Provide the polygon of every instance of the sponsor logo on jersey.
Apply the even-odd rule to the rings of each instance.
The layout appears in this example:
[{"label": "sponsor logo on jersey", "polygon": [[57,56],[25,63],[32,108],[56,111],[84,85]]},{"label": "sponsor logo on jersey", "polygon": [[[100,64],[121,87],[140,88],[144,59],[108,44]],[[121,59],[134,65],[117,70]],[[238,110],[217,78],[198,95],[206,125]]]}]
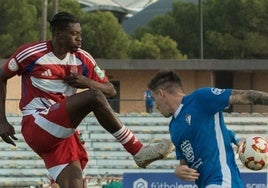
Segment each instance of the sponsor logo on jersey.
[{"label": "sponsor logo on jersey", "polygon": [[8,69],[11,71],[17,71],[19,68],[17,63],[13,57],[8,63]]},{"label": "sponsor logo on jersey", "polygon": [[184,155],[188,163],[189,162],[193,162],[195,157],[194,156],[194,152],[191,144],[189,140],[184,140],[180,146],[182,151],[183,151],[183,155]]},{"label": "sponsor logo on jersey", "polygon": [[105,75],[103,71],[96,65],[94,68],[94,70],[98,76],[102,79],[104,79]]},{"label": "sponsor logo on jersey", "polygon": [[211,92],[216,95],[218,95],[222,94],[225,90],[226,89],[212,88],[211,87]]},{"label": "sponsor logo on jersey", "polygon": [[52,76],[51,70],[49,69],[48,69],[41,74],[43,76]]}]

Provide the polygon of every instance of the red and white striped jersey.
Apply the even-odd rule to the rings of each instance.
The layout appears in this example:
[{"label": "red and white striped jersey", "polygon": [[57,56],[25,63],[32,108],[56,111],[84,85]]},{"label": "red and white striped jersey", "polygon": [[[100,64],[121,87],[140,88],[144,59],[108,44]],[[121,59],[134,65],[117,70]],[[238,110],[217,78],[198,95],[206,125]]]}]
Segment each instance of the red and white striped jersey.
[{"label": "red and white striped jersey", "polygon": [[97,65],[92,56],[87,52],[81,49],[71,53],[68,53],[64,59],[60,59],[55,56],[52,51],[51,41],[44,41],[46,42],[41,42],[26,44],[20,47],[7,61],[4,66],[5,71],[8,76],[21,75],[22,77],[22,94],[20,102],[20,108],[23,112],[28,113],[25,111],[41,110],[46,108],[60,100],[75,93],[77,89],[72,87],[63,81],[63,77],[70,75],[71,72],[75,72],[98,82],[105,83],[109,80],[108,79],[103,72]]}]

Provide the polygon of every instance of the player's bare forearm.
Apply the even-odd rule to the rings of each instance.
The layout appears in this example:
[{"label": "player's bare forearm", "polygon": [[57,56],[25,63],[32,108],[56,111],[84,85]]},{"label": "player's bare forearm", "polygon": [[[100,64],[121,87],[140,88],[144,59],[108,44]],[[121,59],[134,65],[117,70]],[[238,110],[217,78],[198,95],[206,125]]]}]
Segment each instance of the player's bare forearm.
[{"label": "player's bare forearm", "polygon": [[175,168],[175,175],[179,178],[186,181],[196,181],[198,178],[200,174],[196,171],[198,170],[193,169],[188,167],[185,162],[181,160],[179,166],[178,164]]},{"label": "player's bare forearm", "polygon": [[268,94],[267,92],[252,90],[233,90],[229,100],[230,105],[231,104],[244,104],[261,105],[268,105]]},{"label": "player's bare forearm", "polygon": [[5,110],[5,106],[6,92],[6,88],[7,80],[3,73],[2,69],[0,69],[0,122],[4,122],[6,121]]},{"label": "player's bare forearm", "polygon": [[111,97],[115,95],[116,95],[116,91],[112,83],[109,82],[109,81],[105,83],[101,83],[88,78],[80,74],[75,73],[71,73],[71,75],[69,75],[64,78],[64,82],[68,83],[71,86],[77,88],[83,89],[87,88],[92,89],[97,89],[103,92],[103,94],[107,97]]}]

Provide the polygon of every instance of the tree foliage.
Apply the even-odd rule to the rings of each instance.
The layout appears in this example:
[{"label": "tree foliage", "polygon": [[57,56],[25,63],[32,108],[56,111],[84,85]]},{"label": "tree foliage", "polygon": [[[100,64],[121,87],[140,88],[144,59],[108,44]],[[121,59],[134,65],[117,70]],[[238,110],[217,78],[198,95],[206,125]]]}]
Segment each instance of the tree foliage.
[{"label": "tree foliage", "polygon": [[177,43],[177,47],[181,52],[183,54],[187,54],[188,57],[197,57],[199,54],[199,48],[198,50],[199,42],[199,32],[198,34],[199,28],[199,20],[197,16],[198,12],[198,8],[195,4],[189,3],[185,3],[180,1],[173,4],[173,8],[172,12],[165,14],[157,16],[150,21],[145,27],[139,27],[135,32],[133,36],[135,38],[139,38],[146,33],[151,33],[152,35],[156,35],[169,36],[171,40],[173,40]]},{"label": "tree foliage", "polygon": [[140,40],[134,39],[132,41],[130,46],[129,47],[129,56],[133,58],[134,59],[186,59],[186,56],[182,55],[178,49],[177,48],[177,43],[169,37],[168,36],[154,35],[147,33],[142,36]]},{"label": "tree foliage", "polygon": [[[147,35],[139,39],[133,39],[127,35],[122,29],[116,18],[109,12],[94,12],[88,13],[83,11],[77,1],[69,0],[59,0],[59,7],[58,11],[65,11],[70,12],[78,17],[81,22],[83,37],[83,48],[92,54],[96,58],[118,59],[127,58],[185,58],[177,48],[177,44],[171,38],[167,37]],[[2,18],[0,21],[0,41],[2,45],[0,47],[0,57],[8,57],[22,44],[40,40],[40,35],[42,12],[41,1],[31,0],[8,0],[10,1],[0,0],[1,5],[0,9]],[[53,16],[53,1],[48,1],[47,16],[49,21]],[[50,39],[51,35],[49,31],[49,23],[47,23],[47,38]]]},{"label": "tree foliage", "polygon": [[[67,11],[76,15],[81,21],[83,32],[83,48],[88,51],[96,58],[160,58],[170,59],[193,58],[200,58],[200,34],[199,11],[198,5],[184,0],[178,0],[174,2],[171,12],[156,17],[145,27],[138,28],[133,36],[127,36],[114,16],[108,12],[96,12],[88,13],[83,11],[77,1],[69,0],[59,0],[59,11]],[[268,0],[207,0],[202,2],[203,11],[204,57],[207,58],[228,59],[235,58],[239,59],[268,58],[268,26],[266,23],[268,19]],[[0,0],[1,5],[0,10],[0,40],[1,44],[0,49],[0,56],[6,58],[18,48],[22,44],[35,41],[40,40],[41,19],[42,13],[41,1],[31,0]],[[53,14],[52,1],[48,1],[48,20],[52,18]],[[47,39],[51,36],[50,32],[47,32]]]},{"label": "tree foliage", "polygon": [[[211,0],[202,1],[203,15],[204,50],[204,58],[216,58],[221,59],[238,58],[242,59],[249,58],[268,58],[268,27],[266,23],[268,16],[268,1],[264,0]],[[187,54],[188,58],[199,58],[200,54],[200,38],[199,5],[179,0],[174,3],[173,6],[172,11],[159,17],[155,17],[146,27],[140,28],[135,32],[134,37],[139,37],[145,33],[150,33],[154,35],[167,35],[177,42],[179,48],[183,54]]]},{"label": "tree foliage", "polygon": [[35,29],[31,29],[36,27],[34,19],[37,17],[37,8],[33,5],[29,4],[27,0],[20,0],[22,1],[12,0],[7,1],[3,0],[0,0],[0,13],[1,17],[0,22],[0,53],[2,57],[7,57],[20,45],[27,42],[31,42],[38,39],[39,32]]},{"label": "tree foliage", "polygon": [[129,40],[126,34],[119,25],[118,20],[114,17],[112,13],[108,12],[96,12],[92,13],[87,13],[84,17],[82,21],[83,35],[83,48],[93,54],[95,58],[118,59],[127,58],[127,49]]},{"label": "tree foliage", "polygon": [[268,17],[268,1],[262,0],[239,0],[235,1],[227,0],[222,2],[211,0],[204,5],[206,8],[206,19],[209,19],[205,27],[205,35],[207,52],[207,56],[211,58],[242,58],[240,59],[264,58],[268,58],[268,28],[265,23]]},{"label": "tree foliage", "polygon": [[[86,13],[81,8],[77,1],[69,0],[59,0],[59,7],[58,11],[67,11],[77,16],[81,22],[81,24],[83,31],[83,47],[91,53],[94,57],[103,58],[127,58],[127,50],[129,39],[120,26],[116,18],[111,13],[105,12]],[[10,56],[19,46],[23,44],[40,40],[41,19],[42,15],[41,5],[41,1],[31,0],[0,0],[1,5],[0,9],[1,13],[0,14],[2,18],[0,21],[0,40],[1,44],[0,49],[0,56],[6,58]],[[48,1],[48,21],[53,17],[53,12],[52,1]],[[48,32],[47,33],[47,38],[50,39],[52,33]],[[49,23],[47,23],[47,30],[49,31]]]}]

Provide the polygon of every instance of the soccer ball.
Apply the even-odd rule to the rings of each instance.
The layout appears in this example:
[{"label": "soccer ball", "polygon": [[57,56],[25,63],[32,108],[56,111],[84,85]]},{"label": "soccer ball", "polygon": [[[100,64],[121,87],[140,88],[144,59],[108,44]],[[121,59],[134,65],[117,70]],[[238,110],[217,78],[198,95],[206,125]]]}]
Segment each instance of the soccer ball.
[{"label": "soccer ball", "polygon": [[249,137],[239,146],[239,150],[238,151],[239,157],[243,165],[249,169],[254,170],[260,170],[265,168],[268,164],[268,141],[266,138],[258,136],[252,136],[254,137]]}]

